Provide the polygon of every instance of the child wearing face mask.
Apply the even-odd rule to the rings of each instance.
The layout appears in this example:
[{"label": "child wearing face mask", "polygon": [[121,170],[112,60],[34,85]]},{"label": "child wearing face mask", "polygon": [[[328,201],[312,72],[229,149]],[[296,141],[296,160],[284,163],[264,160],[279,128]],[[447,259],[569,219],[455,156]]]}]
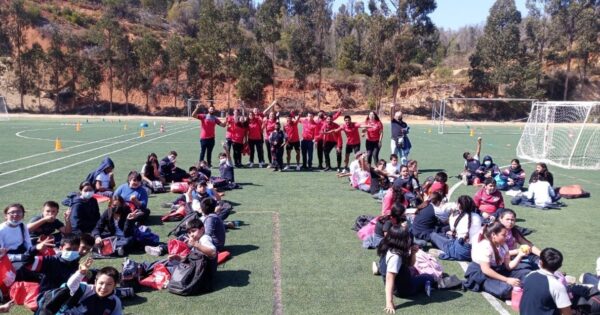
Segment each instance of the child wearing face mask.
[{"label": "child wearing face mask", "polygon": [[[25,210],[22,204],[15,203],[8,206],[4,209],[4,213],[6,221],[0,224],[0,257],[7,255],[9,259],[15,266],[15,262],[21,262],[25,261],[26,257],[32,253],[35,249],[32,245],[29,233],[27,228],[22,221],[24,216]],[[18,269],[17,266],[14,267]]]},{"label": "child wearing face mask", "polygon": [[473,198],[476,206],[481,212],[483,218],[488,219],[489,217],[493,217],[495,213],[505,207],[503,197],[500,191],[496,189],[496,181],[492,178],[487,178],[484,182],[484,187],[477,192]]},{"label": "child wearing face mask", "polygon": [[140,212],[131,212],[129,208],[125,205],[125,202],[121,196],[114,196],[108,209],[105,210],[92,233],[95,238],[96,245],[100,245],[102,243],[102,239],[108,237],[116,237],[116,251],[119,256],[125,256],[130,252],[134,244],[135,220],[144,213]]},{"label": "child wearing face mask", "polygon": [[[74,272],[78,269],[80,258],[88,252],[89,248],[80,246],[81,244],[80,237],[72,234],[68,234],[63,237],[60,244],[60,253],[54,256],[40,256],[32,257],[25,267],[33,272],[41,274],[40,289],[40,294],[46,291],[58,288],[61,284],[65,283]],[[37,249],[39,249],[40,242]]]},{"label": "child wearing face mask", "polygon": [[234,167],[229,154],[228,150],[225,148],[224,152],[220,153],[219,156],[219,167],[220,177],[224,179],[229,183],[233,183],[235,182],[234,171]]},{"label": "child wearing face mask", "polygon": [[79,235],[85,233],[91,233],[100,217],[100,212],[97,200],[93,198],[94,190],[93,186],[88,182],[82,182],[79,187],[80,191],[80,195],[74,198],[71,205],[71,215],[70,219],[71,223],[72,233]]}]

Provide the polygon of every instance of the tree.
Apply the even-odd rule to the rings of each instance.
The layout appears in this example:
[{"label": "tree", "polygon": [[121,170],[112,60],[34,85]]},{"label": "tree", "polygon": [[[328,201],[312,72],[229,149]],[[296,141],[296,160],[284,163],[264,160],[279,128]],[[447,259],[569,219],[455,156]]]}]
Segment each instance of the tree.
[{"label": "tree", "polygon": [[471,68],[469,72],[471,84],[475,90],[483,91],[492,89],[496,89],[501,85],[509,85],[514,84],[523,77],[521,66],[521,60],[520,33],[519,28],[521,21],[521,14],[516,8],[514,0],[497,0],[492,7],[484,28],[484,34],[479,40],[477,44],[475,53],[470,58]]},{"label": "tree", "polygon": [[525,44],[528,48],[529,53],[536,57],[534,63],[529,66],[537,68],[536,79],[536,88],[540,88],[542,75],[543,75],[542,67],[544,63],[544,56],[549,40],[549,22],[547,14],[544,9],[543,1],[535,0],[529,0],[525,3],[528,9],[528,15],[525,21],[525,25],[524,29],[526,38]]},{"label": "tree", "polygon": [[81,90],[85,92],[92,98],[93,103],[92,107],[94,113],[95,111],[95,105],[97,98],[99,94],[99,90],[104,78],[103,79],[102,69],[100,65],[93,59],[88,57],[84,57],[81,61],[81,71],[80,75],[81,79],[80,86]]},{"label": "tree", "polygon": [[[563,93],[563,100],[566,100],[568,96],[568,88],[571,69],[571,62],[573,57],[575,43],[581,40],[583,42],[589,38],[585,35],[592,33],[591,37],[594,38],[593,34],[598,35],[596,26],[598,22],[597,4],[595,0],[546,0],[546,10],[549,12],[553,26],[553,32],[557,37],[556,45],[566,51],[566,72]],[[598,37],[595,37],[596,42]]]},{"label": "tree", "polygon": [[133,88],[138,85],[139,79],[139,60],[135,54],[132,45],[127,36],[124,36],[119,39],[115,53],[116,76],[118,80],[118,85],[124,93],[125,99],[125,111],[128,116],[129,113],[129,96]]},{"label": "tree", "polygon": [[217,84],[216,80],[218,75],[222,68],[223,61],[220,55],[224,51],[223,34],[219,24],[222,19],[221,13],[216,7],[212,0],[201,1],[201,7],[200,16],[198,24],[198,33],[196,41],[196,46],[194,50],[197,63],[200,65],[204,76],[208,78],[207,93],[207,98],[211,100],[214,99],[215,88]]},{"label": "tree", "polygon": [[32,93],[38,97],[38,104],[44,84],[45,73],[46,55],[40,44],[36,42],[32,46],[31,48],[23,52],[20,57],[21,59],[23,69],[22,76],[22,88],[23,93]]},{"label": "tree", "polygon": [[180,75],[184,70],[185,62],[187,58],[185,46],[183,40],[180,36],[171,36],[166,45],[166,61],[167,75],[173,77],[174,81],[172,85],[172,89],[174,98],[174,107],[177,107],[177,100],[179,96]]},{"label": "tree", "polygon": [[66,57],[62,50],[64,42],[62,35],[56,28],[52,32],[50,39],[50,46],[47,53],[47,67],[49,71],[49,81],[52,93],[55,95],[54,104],[55,102],[55,113],[59,113],[60,110],[59,105],[59,94],[63,88],[62,84],[66,73],[65,70],[67,66]]},{"label": "tree", "polygon": [[149,95],[153,85],[154,79],[160,74],[162,65],[160,58],[163,54],[161,44],[153,35],[147,33],[140,39],[136,40],[133,44],[135,54],[139,63],[139,81],[138,79],[139,88],[145,95],[145,109],[146,113],[149,113]]},{"label": "tree", "polygon": [[[232,54],[234,49],[238,47],[241,41],[242,37],[239,27],[240,13],[238,6],[230,0],[226,0],[221,9],[222,14],[221,15],[220,29],[222,29],[222,38],[221,38],[225,55],[224,59],[226,80],[231,82],[231,79],[234,75],[232,71],[233,58]],[[229,109],[230,105],[231,89],[232,84],[229,82],[227,89],[227,108]]]},{"label": "tree", "polygon": [[263,98],[263,90],[266,85],[272,82],[272,76],[274,71],[273,64],[270,59],[258,45],[253,44],[241,46],[238,53],[237,64],[239,71],[238,81],[236,86],[238,91],[238,95],[242,100],[252,102],[260,102]]},{"label": "tree", "polygon": [[109,113],[112,113],[113,109],[113,101],[114,79],[115,75],[116,51],[118,43],[119,43],[124,32],[117,20],[112,16],[108,14],[104,14],[93,29],[90,35],[92,41],[95,42],[99,49],[99,61],[107,75],[109,94]]},{"label": "tree", "polygon": [[14,69],[16,80],[15,84],[20,95],[20,101],[21,111],[24,111],[24,95],[28,89],[29,82],[27,82],[27,78],[25,72],[22,55],[26,45],[25,30],[33,23],[24,5],[24,0],[16,0],[11,2],[8,10],[8,17],[3,24],[10,41],[12,48],[12,52],[16,62],[16,66]]},{"label": "tree", "polygon": [[[282,22],[281,24],[282,14],[283,0],[265,0],[258,9],[257,16],[257,20],[256,37],[259,42],[269,45],[271,49],[271,58],[274,69],[277,59],[277,43],[281,38],[281,34]],[[275,73],[273,70],[273,78],[272,99],[275,100]]]}]

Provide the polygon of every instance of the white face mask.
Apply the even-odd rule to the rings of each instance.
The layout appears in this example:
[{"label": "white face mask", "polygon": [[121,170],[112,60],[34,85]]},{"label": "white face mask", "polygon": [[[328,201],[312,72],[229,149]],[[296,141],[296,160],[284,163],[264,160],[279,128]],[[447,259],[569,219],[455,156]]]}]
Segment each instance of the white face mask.
[{"label": "white face mask", "polygon": [[91,191],[87,191],[82,193],[82,198],[84,199],[88,199],[92,198],[94,193]]},{"label": "white face mask", "polygon": [[227,159],[219,159],[220,164],[225,164],[227,161]]},{"label": "white face mask", "polygon": [[22,220],[8,220],[9,224],[13,226],[17,226],[22,223]]},{"label": "white face mask", "polygon": [[489,166],[488,167],[493,163],[490,161],[486,161],[484,162],[485,166]]}]

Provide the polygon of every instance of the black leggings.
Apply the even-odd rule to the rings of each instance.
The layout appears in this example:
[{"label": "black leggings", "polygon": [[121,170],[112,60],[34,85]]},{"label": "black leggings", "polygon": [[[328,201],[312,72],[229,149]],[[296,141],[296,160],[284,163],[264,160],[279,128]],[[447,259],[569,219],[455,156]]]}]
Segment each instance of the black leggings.
[{"label": "black leggings", "polygon": [[208,164],[208,165],[212,165],[211,163],[211,159],[212,151],[215,145],[215,140],[214,138],[211,138],[207,139],[200,139],[200,152],[199,161],[205,160],[204,159],[206,154],[206,160]]},{"label": "black leggings", "polygon": [[271,144],[269,140],[265,140],[264,142],[266,147],[267,155],[269,162],[269,163],[273,164],[273,160],[271,152]]},{"label": "black leggings", "polygon": [[[326,166],[327,168],[331,168],[331,164],[330,155],[331,151],[336,147],[337,143],[338,142],[325,142],[324,147],[324,154]],[[337,164],[337,168],[341,168],[341,161],[342,155],[341,151],[336,151]]]},{"label": "black leggings", "polygon": [[250,153],[249,160],[252,163],[254,163],[254,156],[256,150],[258,157],[258,162],[263,164],[264,160],[263,141],[264,140],[253,140],[249,139],[248,141],[250,149]]},{"label": "black leggings", "polygon": [[367,160],[370,165],[373,159],[374,159],[376,164],[379,160],[379,153],[380,149],[378,141],[372,141],[366,140]]},{"label": "black leggings", "polygon": [[317,149],[318,167],[321,168],[322,168],[323,163],[324,147],[324,141],[322,140],[317,140]]},{"label": "black leggings", "polygon": [[235,167],[239,167],[241,165],[242,161],[242,155],[243,147],[244,147],[243,143],[238,143],[232,142],[233,152],[234,163]]}]

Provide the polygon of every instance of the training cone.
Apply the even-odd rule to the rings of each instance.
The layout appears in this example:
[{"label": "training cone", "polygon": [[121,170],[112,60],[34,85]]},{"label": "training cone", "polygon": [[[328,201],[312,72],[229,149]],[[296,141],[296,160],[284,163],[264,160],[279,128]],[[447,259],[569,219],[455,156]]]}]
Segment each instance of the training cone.
[{"label": "training cone", "polygon": [[127,128],[127,124],[124,125],[124,129],[126,132]]},{"label": "training cone", "polygon": [[60,138],[57,137],[55,141],[55,151],[62,151],[62,143],[60,139]]},{"label": "training cone", "polygon": [[161,124],[160,127],[160,132],[163,133],[165,132],[165,128],[164,124]]},{"label": "training cone", "polygon": [[80,122],[77,122],[76,127],[76,132],[79,132],[81,130],[81,126]]},{"label": "training cone", "polygon": [[474,137],[475,131],[472,127],[470,130],[470,134],[469,132],[470,137]]},{"label": "training cone", "polygon": [[432,133],[432,129],[428,129],[428,133]]},{"label": "training cone", "polygon": [[141,129],[140,133],[140,137],[145,137],[145,130],[143,129]]}]

